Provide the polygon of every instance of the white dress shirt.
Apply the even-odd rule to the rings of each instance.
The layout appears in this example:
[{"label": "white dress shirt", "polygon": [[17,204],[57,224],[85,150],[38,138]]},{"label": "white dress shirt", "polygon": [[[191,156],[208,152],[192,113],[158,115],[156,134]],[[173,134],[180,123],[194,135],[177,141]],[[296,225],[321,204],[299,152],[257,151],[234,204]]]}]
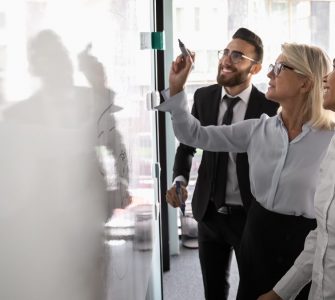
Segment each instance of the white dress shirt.
[{"label": "white dress shirt", "polygon": [[[236,170],[236,153],[230,152],[228,156],[227,172],[226,187],[226,192],[225,203],[232,205],[242,205],[242,201],[239,188]],[[252,85],[248,85],[250,86],[238,95],[232,96],[227,93],[224,88],[222,88],[221,103],[219,109],[218,119],[217,124],[221,125],[224,114],[227,109],[227,102],[222,98],[226,95],[229,97],[239,97],[242,99],[234,106],[233,110],[234,114],[233,115],[232,124],[244,119],[252,88]]]},{"label": "white dress shirt", "polygon": [[320,163],[325,153],[334,132],[329,130],[318,130],[312,127],[308,123],[303,125],[301,133],[293,140],[289,141],[287,131],[279,115],[272,117],[263,114],[260,119],[245,120],[231,125],[213,126],[202,127],[198,120],[189,113],[186,95],[184,91],[170,98],[164,90],[163,95],[166,101],[157,107],[158,110],[171,112],[174,131],[178,140],[184,144],[215,152],[221,151],[232,152],[247,152],[249,159],[251,192],[259,203],[268,210],[284,214],[302,216],[309,218],[315,218],[313,202]]},{"label": "white dress shirt", "polygon": [[305,247],[303,251],[297,259],[292,267],[277,284],[274,288],[275,292],[283,299],[295,299],[295,297],[303,287],[307,283],[312,279],[312,284],[309,296],[309,300],[335,300],[335,171],[335,137],[331,142],[327,153],[320,167],[320,178],[315,197],[315,207],[317,223],[317,228],[309,233],[305,242]]},{"label": "white dress shirt", "polygon": [[[227,109],[227,102],[222,98],[226,95],[229,97],[239,97],[242,99],[234,106],[233,110],[234,114],[233,115],[232,123],[235,123],[244,119],[248,104],[252,88],[252,85],[250,85],[240,93],[234,96],[228,94],[223,86],[222,88],[221,99],[219,109],[217,123],[219,125],[221,125],[224,114]],[[236,153],[229,153],[228,159],[227,170],[226,194],[225,203],[232,205],[242,205],[242,201],[239,188],[236,170]],[[181,175],[180,175],[175,178],[174,183],[176,180],[180,180],[186,183],[186,179]]]}]

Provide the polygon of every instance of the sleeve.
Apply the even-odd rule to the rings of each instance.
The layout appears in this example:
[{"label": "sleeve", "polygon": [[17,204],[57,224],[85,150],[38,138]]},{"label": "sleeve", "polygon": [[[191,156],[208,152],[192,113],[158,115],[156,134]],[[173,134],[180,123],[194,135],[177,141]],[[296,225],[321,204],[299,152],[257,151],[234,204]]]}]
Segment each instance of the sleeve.
[{"label": "sleeve", "polygon": [[273,289],[282,299],[287,300],[293,300],[304,286],[312,279],[312,272],[316,246],[317,234],[317,228],[316,230],[311,231],[307,237],[306,237],[304,249],[301,253],[296,260],[294,264],[275,286]]},{"label": "sleeve", "polygon": [[260,119],[252,119],[239,122],[232,125],[213,126],[201,126],[200,122],[189,113],[187,102],[187,98],[185,92],[183,91],[169,98],[168,89],[162,92],[165,102],[155,108],[161,111],[171,112],[171,114],[174,132],[177,138],[182,143],[194,147],[209,151],[218,152],[222,151],[227,152],[234,152],[238,153],[247,151],[249,145],[253,130]]},{"label": "sleeve", "polygon": [[174,179],[178,176],[182,175],[185,179],[188,184],[192,162],[192,160],[196,151],[194,147],[191,147],[184,144],[180,143],[176,151],[176,153],[173,168],[173,179]]},{"label": "sleeve", "polygon": [[[189,179],[190,175],[190,171],[192,166],[192,161],[194,156],[196,152],[196,148],[180,143],[178,147],[177,148],[174,162],[173,171],[173,180],[174,180],[178,177],[182,176],[185,180],[186,182],[184,183],[188,184]],[[197,92],[196,94],[195,92],[194,101],[191,113],[193,116],[199,120],[199,115],[197,110],[197,106],[195,101]]]}]

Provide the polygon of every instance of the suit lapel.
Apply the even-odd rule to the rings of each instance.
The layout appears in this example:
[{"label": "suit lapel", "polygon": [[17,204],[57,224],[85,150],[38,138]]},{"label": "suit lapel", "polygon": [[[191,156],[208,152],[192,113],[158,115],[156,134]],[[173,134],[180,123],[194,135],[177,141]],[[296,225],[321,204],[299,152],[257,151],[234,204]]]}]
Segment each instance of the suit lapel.
[{"label": "suit lapel", "polygon": [[253,85],[252,88],[252,89],[245,116],[245,118],[243,119],[259,118],[260,114],[261,107],[263,98],[264,98],[257,90]]},{"label": "suit lapel", "polygon": [[210,120],[213,125],[217,125],[217,120],[219,112],[219,109],[221,101],[221,96],[222,88],[219,84],[214,92],[213,90],[213,99],[215,99],[214,102],[213,108],[211,111],[210,116]]},{"label": "suit lapel", "polygon": [[[250,97],[244,119],[259,118],[261,111],[262,105],[262,101],[264,101],[264,96],[252,85],[252,89]],[[219,112],[219,108],[221,100],[221,96],[222,88],[220,85],[217,85],[217,88],[210,93],[208,99],[213,99],[213,104],[211,110],[205,109],[203,111],[208,111],[206,123],[205,125],[217,125],[217,120]],[[208,105],[207,100],[203,105]]]}]

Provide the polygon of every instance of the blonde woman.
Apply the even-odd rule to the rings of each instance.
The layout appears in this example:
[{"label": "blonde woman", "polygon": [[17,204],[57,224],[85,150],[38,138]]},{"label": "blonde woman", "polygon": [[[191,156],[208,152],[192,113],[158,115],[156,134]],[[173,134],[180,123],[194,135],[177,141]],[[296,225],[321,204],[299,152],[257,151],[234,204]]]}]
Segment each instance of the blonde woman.
[{"label": "blonde woman", "polygon": [[[305,283],[312,280],[312,285],[308,300],[331,300],[335,299],[335,288],[334,284],[335,272],[334,256],[335,252],[335,205],[335,182],[334,177],[335,159],[335,139],[333,138],[320,168],[320,178],[315,197],[315,207],[318,224],[317,228],[309,233],[306,239],[304,249],[297,259],[292,267],[276,285],[273,290],[259,298],[259,300],[295,299],[297,294]],[[333,61],[333,71],[325,78],[324,87],[324,108],[335,111],[335,58]]]}]

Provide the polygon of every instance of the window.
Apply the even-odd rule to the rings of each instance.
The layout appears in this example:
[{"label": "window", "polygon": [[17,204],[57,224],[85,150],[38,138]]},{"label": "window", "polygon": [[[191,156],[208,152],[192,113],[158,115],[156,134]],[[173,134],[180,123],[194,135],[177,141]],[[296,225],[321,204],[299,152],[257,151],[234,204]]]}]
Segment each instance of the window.
[{"label": "window", "polygon": [[[216,78],[218,61],[216,51],[224,48],[234,32],[240,27],[247,27],[254,31],[262,38],[264,45],[264,54],[263,69],[253,80],[254,84],[262,91],[266,91],[268,83],[266,66],[274,61],[280,52],[280,45],[285,42],[294,42],[318,45],[326,51],[331,57],[335,57],[335,27],[330,25],[335,18],[335,1],[285,0],[244,0],[240,1],[230,0],[210,0],[204,1],[192,0],[174,0],[173,5],[176,21],[173,29],[175,41],[177,37],[183,36],[187,47],[196,53],[196,62],[186,87],[190,106],[193,102],[193,93],[197,88],[216,83]],[[184,11],[194,11],[194,27],[187,28]],[[201,153],[194,160],[195,165],[199,163]],[[192,184],[197,175],[192,173],[190,184]],[[175,48],[175,54],[179,53],[179,49]],[[193,173],[198,170],[195,166]]]}]

